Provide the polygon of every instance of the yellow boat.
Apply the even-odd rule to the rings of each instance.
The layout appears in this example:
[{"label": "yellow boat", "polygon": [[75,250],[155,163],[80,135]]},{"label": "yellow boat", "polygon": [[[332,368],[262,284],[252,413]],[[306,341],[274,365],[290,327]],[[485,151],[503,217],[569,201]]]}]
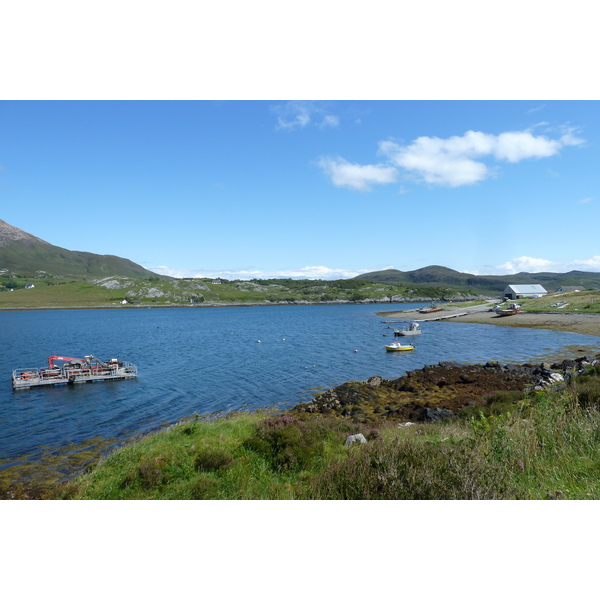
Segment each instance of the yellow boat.
[{"label": "yellow boat", "polygon": [[384,346],[388,352],[407,351],[415,350],[414,349],[414,345],[410,344],[411,345],[403,345],[398,342],[394,342],[389,345]]}]

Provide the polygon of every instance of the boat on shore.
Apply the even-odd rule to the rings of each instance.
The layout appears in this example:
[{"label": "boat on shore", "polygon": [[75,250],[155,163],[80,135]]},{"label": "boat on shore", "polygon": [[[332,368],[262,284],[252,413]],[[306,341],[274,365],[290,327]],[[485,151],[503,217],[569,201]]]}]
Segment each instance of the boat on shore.
[{"label": "boat on shore", "polygon": [[403,345],[398,342],[394,342],[390,344],[385,346],[386,350],[386,351],[391,352],[406,351],[410,351],[414,350],[415,346],[411,344],[407,345]]},{"label": "boat on shore", "polygon": [[421,309],[418,312],[422,314],[427,314],[435,312],[443,311],[445,309],[442,307],[440,307],[433,303],[429,306]]},{"label": "boat on shore", "polygon": [[417,322],[411,322],[408,328],[398,329],[394,329],[394,336],[413,336],[422,334],[422,330]]},{"label": "boat on shore", "polygon": [[48,368],[28,368],[14,369],[12,377],[13,390],[28,389],[32,387],[49,386],[110,381],[135,378],[138,371],[137,366],[128,362],[120,361],[114,358],[104,362],[90,354],[83,359],[59,356],[48,356]]},{"label": "boat on shore", "polygon": [[501,317],[508,316],[510,316],[518,313],[521,312],[521,305],[519,304],[511,304],[509,308],[501,310],[498,310],[496,314]]}]

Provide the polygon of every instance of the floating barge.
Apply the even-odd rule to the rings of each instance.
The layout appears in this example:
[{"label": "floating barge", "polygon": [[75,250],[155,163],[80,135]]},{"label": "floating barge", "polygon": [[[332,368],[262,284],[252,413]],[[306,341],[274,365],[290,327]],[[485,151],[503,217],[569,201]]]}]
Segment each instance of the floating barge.
[{"label": "floating barge", "polygon": [[[49,356],[47,368],[23,369],[14,369],[12,377],[13,390],[29,389],[33,387],[62,385],[110,381],[136,378],[138,369],[136,365],[113,358],[108,361],[103,361],[89,354],[82,359],[58,356]],[[62,364],[55,364],[58,360]]]}]

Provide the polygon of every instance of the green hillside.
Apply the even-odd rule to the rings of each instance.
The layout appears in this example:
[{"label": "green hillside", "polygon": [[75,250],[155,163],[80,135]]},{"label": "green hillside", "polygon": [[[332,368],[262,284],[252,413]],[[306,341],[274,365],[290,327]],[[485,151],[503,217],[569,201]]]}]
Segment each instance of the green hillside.
[{"label": "green hillside", "polygon": [[508,284],[540,284],[548,291],[553,291],[563,286],[571,286],[580,285],[588,289],[600,290],[600,273],[577,271],[572,271],[564,274],[556,273],[522,273],[501,276],[485,275],[476,275],[460,272],[441,266],[434,265],[412,271],[401,271],[393,269],[367,273],[359,276],[354,279],[377,281],[393,284],[411,285],[411,284],[450,287],[468,290],[475,295],[496,295],[501,294]]},{"label": "green hillside", "polygon": [[600,290],[600,273],[573,271],[564,274],[552,273],[522,273],[506,276],[481,276],[463,273],[436,264],[407,272],[392,269],[364,274],[355,278],[331,281],[282,279],[235,281],[203,279],[176,279],[156,274],[127,259],[116,256],[69,250],[56,246],[0,220],[0,308],[73,307],[135,305],[168,306],[178,305],[291,304],[341,302],[388,302],[460,300],[485,296],[499,297],[508,284],[540,284],[550,292],[562,286],[582,285],[589,290]]},{"label": "green hillside", "polygon": [[83,280],[112,276],[123,276],[137,278],[157,277],[164,279],[169,279],[156,274],[127,259],[111,255],[100,255],[82,251],[73,251],[53,245],[11,225],[0,219],[0,274],[5,275],[13,274],[26,277],[50,276]]},{"label": "green hillside", "polygon": [[108,277],[83,281],[52,277],[32,277],[0,276],[0,308],[55,308],[141,306],[195,306],[210,305],[217,306],[241,304],[287,304],[426,301],[438,300],[442,297],[460,300],[469,296],[449,288],[428,286],[410,286],[369,281],[343,280],[328,281],[280,279],[244,281],[237,280],[185,279],[161,280],[156,276],[143,279],[128,277]]}]

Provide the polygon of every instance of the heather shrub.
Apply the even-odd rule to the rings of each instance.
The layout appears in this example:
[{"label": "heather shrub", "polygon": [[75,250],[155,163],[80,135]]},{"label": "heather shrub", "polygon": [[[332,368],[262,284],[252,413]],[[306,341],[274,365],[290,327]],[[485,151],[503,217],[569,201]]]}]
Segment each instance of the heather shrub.
[{"label": "heather shrub", "polygon": [[600,378],[594,377],[588,381],[575,385],[574,390],[578,404],[582,407],[586,408],[591,407],[600,407]]},{"label": "heather shrub", "polygon": [[194,460],[194,468],[199,471],[210,471],[223,470],[229,468],[234,464],[235,460],[228,452],[216,448],[206,447],[197,451]]},{"label": "heather shrub", "polygon": [[376,442],[350,451],[347,460],[335,462],[315,476],[311,478],[306,489],[307,496],[315,499],[386,500],[468,499],[494,499],[514,496],[509,488],[507,471],[500,465],[487,461],[478,453],[464,444],[424,444],[406,440],[400,440],[387,444]]},{"label": "heather shrub", "polygon": [[266,419],[257,426],[256,434],[244,443],[245,447],[267,458],[276,470],[299,470],[303,468],[316,456],[323,453],[324,441],[310,425],[294,417],[284,416],[279,416]]},{"label": "heather shrub", "polygon": [[346,436],[357,433],[363,433],[367,439],[375,439],[380,436],[378,430],[349,422],[323,418],[316,418],[304,420],[284,415],[265,419],[256,427],[256,434],[244,442],[244,447],[268,459],[274,469],[280,471],[297,471],[313,466],[321,460],[327,452],[328,447],[342,449]]},{"label": "heather shrub", "polygon": [[217,481],[209,476],[201,475],[192,482],[189,488],[189,492],[192,499],[196,500],[213,499],[217,496],[219,488]]},{"label": "heather shrub", "polygon": [[139,486],[145,489],[155,488],[165,485],[169,480],[167,469],[169,461],[165,456],[161,455],[156,457],[149,456],[145,457],[141,460],[137,469],[129,472],[126,475],[121,483],[121,488]]}]

